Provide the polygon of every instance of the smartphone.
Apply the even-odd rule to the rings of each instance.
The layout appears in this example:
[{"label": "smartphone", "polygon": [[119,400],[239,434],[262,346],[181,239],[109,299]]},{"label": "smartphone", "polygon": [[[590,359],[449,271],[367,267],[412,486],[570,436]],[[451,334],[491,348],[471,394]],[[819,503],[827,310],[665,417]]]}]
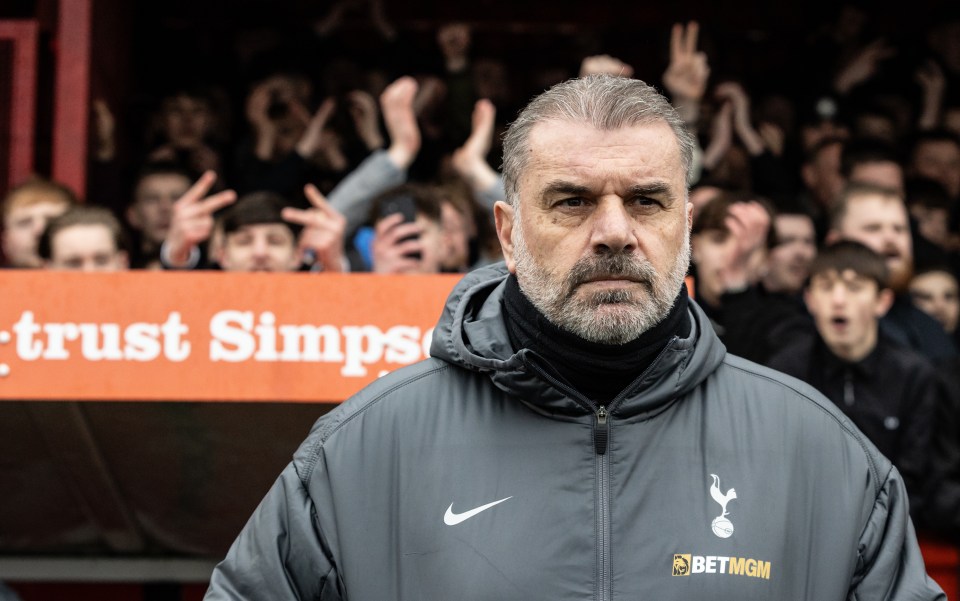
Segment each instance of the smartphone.
[{"label": "smartphone", "polygon": [[[412,196],[404,194],[389,198],[383,201],[380,206],[379,214],[380,220],[396,213],[403,215],[403,223],[412,223],[416,221],[417,212],[415,200]],[[414,252],[406,256],[419,260],[423,257],[420,252]],[[419,235],[412,235],[400,240],[399,242],[405,242],[409,240],[418,239]]]}]

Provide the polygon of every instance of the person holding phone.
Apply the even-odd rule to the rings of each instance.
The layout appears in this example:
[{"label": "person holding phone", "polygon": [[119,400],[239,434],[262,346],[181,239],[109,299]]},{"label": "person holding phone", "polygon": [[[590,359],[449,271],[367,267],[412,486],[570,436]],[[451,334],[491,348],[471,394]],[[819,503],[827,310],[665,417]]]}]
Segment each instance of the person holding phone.
[{"label": "person holding phone", "polygon": [[390,189],[373,200],[374,237],[371,245],[372,269],[373,273],[401,274],[414,273],[440,273],[442,264],[442,228],[441,213],[442,199],[432,188],[423,185],[407,184]]}]

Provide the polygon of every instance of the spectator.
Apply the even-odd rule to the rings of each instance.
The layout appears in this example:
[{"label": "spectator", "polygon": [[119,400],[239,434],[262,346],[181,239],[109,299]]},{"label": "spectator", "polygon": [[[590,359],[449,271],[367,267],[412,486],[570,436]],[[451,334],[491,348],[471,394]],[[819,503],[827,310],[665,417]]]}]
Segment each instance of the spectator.
[{"label": "spectator", "polygon": [[161,269],[159,258],[160,247],[168,232],[172,216],[174,202],[185,194],[191,185],[191,179],[188,172],[175,163],[164,162],[148,164],[138,174],[134,187],[134,199],[125,212],[127,222],[134,233],[131,260],[131,268]]},{"label": "spectator", "polygon": [[[771,252],[777,250],[775,234],[770,230],[771,210],[766,203],[728,195],[713,199],[696,214],[691,235],[692,259],[696,268],[695,286],[696,298],[729,352],[762,364],[798,332],[804,332],[811,327],[803,309],[795,298],[795,294],[768,290],[760,282],[763,272],[771,267]],[[779,251],[774,261],[789,261],[790,253]],[[781,272],[790,273],[788,267]]]},{"label": "spectator", "polygon": [[927,178],[940,183],[954,203],[960,202],[960,138],[954,133],[942,130],[922,132],[915,137],[911,148],[909,170],[911,174]]},{"label": "spectator", "polygon": [[82,271],[87,272],[106,272],[123,271],[129,268],[126,236],[120,223],[110,211],[101,207],[76,206],[50,221],[46,227],[38,242],[38,251],[46,269]]},{"label": "spectator", "polygon": [[77,202],[76,196],[69,188],[57,182],[36,177],[12,189],[4,199],[2,207],[2,248],[6,266],[18,268],[39,268],[43,266],[43,261],[37,252],[37,242],[49,220],[62,214]]},{"label": "spectator", "polygon": [[883,337],[879,332],[879,320],[893,304],[894,293],[886,284],[888,273],[884,260],[859,242],[845,241],[826,248],[813,263],[810,280],[804,298],[816,325],[816,335],[796,341],[770,360],[770,366],[809,383],[834,402],[894,464],[900,472],[911,495],[911,510],[916,516],[921,508],[922,489],[934,416],[939,401],[935,371],[922,357]]},{"label": "spectator", "polygon": [[779,211],[773,219],[774,242],[767,254],[767,260],[761,280],[764,289],[769,292],[790,295],[800,294],[809,275],[809,268],[817,253],[816,235],[813,220],[809,215],[797,209]]},{"label": "spectator", "polygon": [[219,170],[222,166],[221,158],[211,144],[216,118],[211,99],[206,93],[193,89],[181,89],[163,98],[157,118],[156,128],[160,144],[150,152],[148,160],[153,162],[162,161],[175,162],[191,173],[201,173],[207,170]]},{"label": "spectator", "polygon": [[957,340],[958,331],[957,327],[960,314],[960,293],[958,293],[958,281],[956,277],[949,269],[935,267],[917,273],[910,282],[910,295],[915,305],[935,319],[941,324],[946,332]]},{"label": "spectator", "polygon": [[[444,243],[442,220],[442,198],[432,189],[418,184],[407,184],[386,191],[373,201],[373,216],[374,235],[371,251],[373,272],[394,274],[405,273],[439,273],[443,268],[443,251],[451,245]],[[391,210],[405,203],[409,208],[402,211]]]},{"label": "spectator", "polygon": [[952,342],[934,320],[914,306],[906,293],[913,270],[913,248],[907,213],[902,197],[892,190],[867,184],[850,184],[841,195],[834,209],[827,238],[829,244],[843,239],[861,242],[885,259],[889,275],[888,285],[896,294],[894,303],[880,323],[885,334],[897,342],[919,352],[933,362],[955,358],[956,350]]},{"label": "spectator", "polygon": [[[298,209],[286,206],[286,200],[274,193],[262,192],[248,194],[237,201],[235,191],[227,190],[205,197],[216,179],[215,173],[207,172],[174,205],[171,227],[161,249],[161,260],[165,268],[190,269],[203,265],[200,246],[210,240],[219,222],[221,236],[208,252],[214,263],[226,271],[294,271],[306,265],[318,270],[333,272],[343,271],[347,266],[343,245],[345,219],[326,200],[315,186],[307,185],[303,191],[314,207],[307,209]],[[223,213],[219,220],[215,221],[214,213],[236,202],[235,206]]]}]

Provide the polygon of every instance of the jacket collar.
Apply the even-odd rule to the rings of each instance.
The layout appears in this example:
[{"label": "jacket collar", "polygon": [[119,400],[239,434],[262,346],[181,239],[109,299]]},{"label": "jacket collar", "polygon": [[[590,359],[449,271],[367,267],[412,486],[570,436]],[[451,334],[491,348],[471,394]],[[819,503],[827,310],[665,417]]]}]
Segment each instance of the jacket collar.
[{"label": "jacket collar", "polygon": [[[464,368],[487,374],[496,386],[546,412],[578,415],[586,412],[582,404],[571,398],[567,391],[553,383],[535,367],[540,359],[527,350],[513,352],[502,313],[501,302],[508,272],[504,264],[500,263],[468,273],[451,293],[434,333],[431,349],[432,356]],[[630,417],[652,412],[696,387],[720,365],[726,352],[705,315],[692,299],[688,301],[692,325],[688,338],[674,338],[644,373],[621,394],[622,400],[610,405],[616,417]]]}]

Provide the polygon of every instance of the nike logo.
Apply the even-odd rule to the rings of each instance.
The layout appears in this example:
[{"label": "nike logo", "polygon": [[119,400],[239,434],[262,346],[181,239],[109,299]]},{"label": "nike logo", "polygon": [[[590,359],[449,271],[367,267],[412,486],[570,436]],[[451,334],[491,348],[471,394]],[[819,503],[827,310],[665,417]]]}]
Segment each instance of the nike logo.
[{"label": "nike logo", "polygon": [[492,507],[508,500],[513,496],[492,502],[465,512],[457,514],[452,511],[453,505],[452,502],[446,511],[444,517],[444,523],[449,526],[453,526],[473,517],[482,512]]}]

